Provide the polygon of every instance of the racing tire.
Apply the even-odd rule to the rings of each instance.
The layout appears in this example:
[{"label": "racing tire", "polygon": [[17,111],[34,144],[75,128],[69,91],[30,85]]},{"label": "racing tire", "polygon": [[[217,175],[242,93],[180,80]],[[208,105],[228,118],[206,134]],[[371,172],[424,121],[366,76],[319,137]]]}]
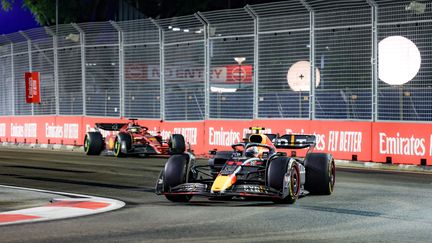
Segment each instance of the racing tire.
[{"label": "racing tire", "polygon": [[288,190],[288,194],[283,198],[273,200],[274,203],[282,203],[293,204],[297,199],[299,197],[301,184],[300,177],[300,173],[299,166],[295,162],[291,168],[288,168],[289,164],[289,158],[285,157],[280,157],[270,161],[267,170],[267,185],[277,190],[284,191],[284,184],[288,182],[284,181],[289,177],[284,176],[288,173],[290,173],[290,177],[291,179]]},{"label": "racing tire", "polygon": [[87,156],[88,155],[100,155],[103,149],[104,141],[102,134],[99,132],[87,132],[85,136],[84,143],[84,150]]},{"label": "racing tire", "polygon": [[127,133],[119,133],[116,138],[114,146],[114,155],[117,157],[126,157],[128,153],[124,153],[121,148],[122,148],[123,143],[126,147],[126,148],[128,152],[131,148],[132,141],[131,136]]},{"label": "racing tire", "polygon": [[317,195],[329,195],[333,192],[335,184],[336,169],[334,160],[331,154],[323,153],[312,153],[307,155],[305,161],[306,177],[305,188],[310,194]]},{"label": "racing tire", "polygon": [[[164,172],[164,182],[166,190],[165,191],[169,190],[169,188],[177,186],[186,182],[186,178],[188,175],[188,162],[185,155],[176,154],[176,155],[171,156],[168,160],[165,165]],[[164,195],[167,199],[173,202],[186,202],[191,201],[192,195]]]},{"label": "racing tire", "polygon": [[178,154],[182,154],[185,152],[186,148],[186,144],[183,135],[179,134],[172,134],[169,141],[169,153],[173,155]]}]

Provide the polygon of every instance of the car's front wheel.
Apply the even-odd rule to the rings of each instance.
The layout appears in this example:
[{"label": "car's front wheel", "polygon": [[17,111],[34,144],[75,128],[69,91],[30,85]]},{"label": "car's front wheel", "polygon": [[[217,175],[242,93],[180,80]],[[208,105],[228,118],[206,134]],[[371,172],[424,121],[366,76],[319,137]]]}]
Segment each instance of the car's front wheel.
[{"label": "car's front wheel", "polygon": [[[117,157],[126,157],[127,155],[127,150],[130,150],[131,148],[132,140],[130,135],[126,133],[119,133],[116,138],[114,146],[114,155]],[[125,147],[126,151],[122,150],[122,146]]]},{"label": "car's front wheel", "polygon": [[297,199],[299,197],[301,184],[300,175],[300,170],[298,164],[294,162],[290,164],[289,158],[284,157],[280,157],[276,159],[269,162],[270,163],[267,170],[267,185],[281,192],[282,198],[273,200],[276,203],[284,203],[293,204]]},{"label": "car's front wheel", "polygon": [[[164,173],[165,186],[168,191],[172,188],[181,184],[185,183],[188,175],[188,163],[185,155],[181,154],[177,154],[172,156],[171,156],[165,164]],[[191,201],[192,195],[164,195],[167,199],[173,202],[186,202]]]}]

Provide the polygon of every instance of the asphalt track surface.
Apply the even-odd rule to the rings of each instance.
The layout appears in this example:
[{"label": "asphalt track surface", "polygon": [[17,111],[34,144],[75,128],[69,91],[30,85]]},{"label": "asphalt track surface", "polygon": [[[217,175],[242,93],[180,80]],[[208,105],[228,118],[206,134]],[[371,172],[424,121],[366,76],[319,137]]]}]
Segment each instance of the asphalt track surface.
[{"label": "asphalt track surface", "polygon": [[162,158],[116,158],[103,156],[89,157],[77,152],[66,152],[22,149],[24,150],[0,148],[0,184],[59,191],[112,198],[126,202],[126,206],[118,210],[91,216],[45,222],[4,226],[0,227],[0,242],[228,242],[278,242],[297,241],[308,242],[312,241],[329,242],[432,242],[432,174],[386,172],[355,169],[338,169],[334,194],[330,196],[308,196],[301,198],[293,205],[278,205],[268,202],[236,201],[232,202],[218,201],[209,201],[204,198],[194,198],[190,203],[184,204],[171,203],[162,196],[158,196],[153,193],[155,181],[166,159]]}]

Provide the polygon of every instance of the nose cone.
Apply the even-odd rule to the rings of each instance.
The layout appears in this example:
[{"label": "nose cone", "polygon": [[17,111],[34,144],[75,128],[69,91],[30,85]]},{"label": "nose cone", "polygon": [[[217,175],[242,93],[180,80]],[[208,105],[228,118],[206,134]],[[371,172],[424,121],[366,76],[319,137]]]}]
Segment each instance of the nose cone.
[{"label": "nose cone", "polygon": [[226,176],[222,175],[218,175],[213,184],[211,190],[212,194],[214,192],[223,192],[230,187],[236,182],[236,176],[234,175],[230,175]]}]

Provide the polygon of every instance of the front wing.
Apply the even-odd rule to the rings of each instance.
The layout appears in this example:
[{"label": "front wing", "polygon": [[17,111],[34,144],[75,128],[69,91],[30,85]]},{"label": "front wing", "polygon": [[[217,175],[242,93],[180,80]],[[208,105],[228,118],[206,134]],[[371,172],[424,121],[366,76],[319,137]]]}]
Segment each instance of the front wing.
[{"label": "front wing", "polygon": [[[169,151],[168,147],[161,147],[159,148],[154,146],[137,144],[133,144],[131,148],[129,150],[124,147],[121,148],[123,153],[129,155],[168,155]],[[112,155],[114,154],[114,150],[109,149],[105,149],[104,152],[107,155]]]},{"label": "front wing", "polygon": [[237,197],[260,198],[278,199],[282,198],[282,194],[278,191],[272,188],[263,185],[251,184],[245,184],[233,185],[232,188],[226,190],[222,192],[211,192],[209,184],[201,183],[185,183],[169,189],[168,190],[164,189],[163,180],[162,182],[159,180],[156,186],[156,194],[161,195],[196,195],[214,198],[223,197]]}]

